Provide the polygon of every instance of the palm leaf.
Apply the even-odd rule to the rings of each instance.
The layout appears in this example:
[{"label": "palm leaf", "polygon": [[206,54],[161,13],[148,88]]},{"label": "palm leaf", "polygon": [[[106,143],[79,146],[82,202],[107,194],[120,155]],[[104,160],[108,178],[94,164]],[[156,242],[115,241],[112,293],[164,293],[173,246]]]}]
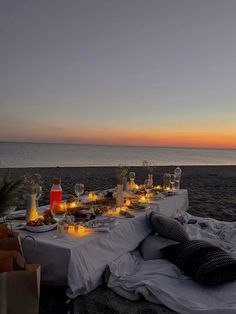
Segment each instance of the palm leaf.
[{"label": "palm leaf", "polygon": [[21,185],[22,181],[21,180],[13,181],[8,178],[9,177],[5,177],[1,179],[0,186],[0,213],[5,212],[9,207],[13,205],[15,200],[17,190]]}]

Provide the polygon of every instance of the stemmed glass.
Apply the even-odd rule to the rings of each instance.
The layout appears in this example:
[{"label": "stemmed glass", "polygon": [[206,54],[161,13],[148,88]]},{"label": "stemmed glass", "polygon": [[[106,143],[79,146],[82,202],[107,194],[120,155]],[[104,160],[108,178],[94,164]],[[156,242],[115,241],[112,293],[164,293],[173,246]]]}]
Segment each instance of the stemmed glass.
[{"label": "stemmed glass", "polygon": [[135,177],[135,172],[129,172],[129,182],[130,180],[129,185],[130,189],[133,189],[135,186],[135,181],[134,183]]},{"label": "stemmed glass", "polygon": [[80,183],[76,184],[75,183],[74,189],[76,196],[77,194],[77,198],[78,202],[80,200],[79,198],[84,192],[84,184]]},{"label": "stemmed glass", "polygon": [[150,196],[151,188],[149,179],[145,179],[144,184],[144,188],[146,192],[146,197],[149,198]]},{"label": "stemmed glass", "polygon": [[174,184],[175,186],[176,179],[174,174],[170,174],[170,183],[172,187],[172,191],[176,190],[175,189]]},{"label": "stemmed glass", "polygon": [[56,201],[52,203],[52,208],[51,210],[54,217],[57,221],[57,232],[55,236],[53,237],[57,238],[61,238],[63,236],[64,232],[64,228],[63,224],[67,211],[67,205],[65,201]]},{"label": "stemmed glass", "polygon": [[42,186],[40,185],[38,185],[36,189],[36,199],[37,209],[38,207],[38,200],[41,198],[42,194]]}]

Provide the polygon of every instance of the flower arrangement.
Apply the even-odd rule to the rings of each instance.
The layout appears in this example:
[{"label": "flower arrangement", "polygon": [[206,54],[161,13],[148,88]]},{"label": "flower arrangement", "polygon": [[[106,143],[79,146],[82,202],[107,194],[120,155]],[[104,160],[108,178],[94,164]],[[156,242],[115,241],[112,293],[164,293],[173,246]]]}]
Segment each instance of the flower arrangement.
[{"label": "flower arrangement", "polygon": [[153,166],[153,163],[151,161],[143,160],[143,163],[142,164],[145,169],[147,169],[147,171],[149,174],[153,174],[153,173],[155,166]]},{"label": "flower arrangement", "polygon": [[122,184],[122,181],[124,177],[127,177],[127,175],[129,168],[126,166],[119,165],[116,170],[116,176],[118,184]]},{"label": "flower arrangement", "polygon": [[40,175],[36,173],[36,174],[31,175],[27,174],[24,177],[23,182],[25,191],[31,194],[36,194],[40,186],[42,186],[42,182],[43,183]]}]

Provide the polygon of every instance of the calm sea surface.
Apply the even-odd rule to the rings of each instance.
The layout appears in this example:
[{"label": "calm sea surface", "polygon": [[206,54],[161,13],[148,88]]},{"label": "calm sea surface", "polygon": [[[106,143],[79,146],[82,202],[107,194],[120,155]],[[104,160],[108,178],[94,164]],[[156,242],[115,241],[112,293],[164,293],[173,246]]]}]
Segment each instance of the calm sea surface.
[{"label": "calm sea surface", "polygon": [[210,149],[171,148],[151,147],[123,146],[87,145],[61,144],[23,143],[6,143],[0,142],[0,168],[13,167],[44,167],[67,166],[81,167],[86,166],[116,166],[120,164],[130,166],[141,166],[143,160],[152,161],[154,165],[236,165],[236,150]]}]

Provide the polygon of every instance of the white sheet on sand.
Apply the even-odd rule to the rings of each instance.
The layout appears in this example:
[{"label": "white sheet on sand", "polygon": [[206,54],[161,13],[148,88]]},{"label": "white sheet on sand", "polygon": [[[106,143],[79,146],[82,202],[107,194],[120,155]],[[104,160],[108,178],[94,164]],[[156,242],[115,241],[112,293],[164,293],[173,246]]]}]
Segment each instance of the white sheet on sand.
[{"label": "white sheet on sand", "polygon": [[[137,300],[141,295],[147,300],[154,303],[162,304],[179,313],[189,314],[202,313],[213,314],[236,313],[236,281],[212,287],[204,286],[194,282],[191,278],[186,276],[173,264],[164,259],[144,261],[139,252],[134,252],[125,254],[109,264],[111,275],[107,286],[124,297],[133,300]],[[197,219],[197,224],[187,224],[186,229],[191,239],[204,239],[226,250],[236,258],[236,222],[229,223],[223,222],[208,218],[198,218],[183,212],[184,220]]]}]

